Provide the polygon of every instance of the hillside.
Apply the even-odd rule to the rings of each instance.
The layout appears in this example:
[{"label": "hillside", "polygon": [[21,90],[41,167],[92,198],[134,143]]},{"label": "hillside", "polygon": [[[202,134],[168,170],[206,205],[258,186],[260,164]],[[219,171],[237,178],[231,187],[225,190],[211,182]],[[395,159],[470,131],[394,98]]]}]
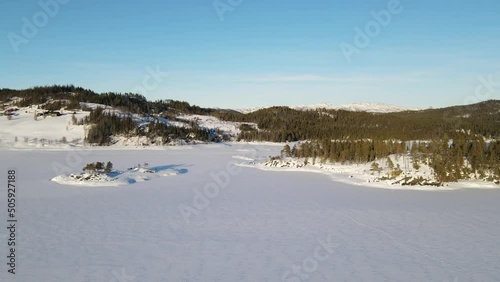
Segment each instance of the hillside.
[{"label": "hillside", "polygon": [[449,108],[383,113],[373,113],[353,111],[320,109],[316,110],[297,110],[286,107],[274,107],[258,110],[247,114],[235,113],[213,113],[222,120],[257,123],[261,131],[248,130],[240,134],[240,139],[279,142],[306,140],[325,138],[336,139],[361,139],[365,138],[376,139],[425,140],[436,138],[441,138],[445,133],[452,135],[459,131],[471,132],[487,138],[498,138],[500,134],[500,100],[491,100],[472,105],[448,107]]},{"label": "hillside", "polygon": [[[52,112],[43,109],[44,105],[33,105],[22,107],[9,106],[8,109],[17,109],[0,119],[0,146],[8,146],[14,148],[30,148],[34,147],[57,148],[66,148],[70,146],[96,145],[137,146],[170,145],[194,144],[208,142],[217,142],[227,139],[234,139],[240,132],[239,128],[241,124],[236,122],[221,121],[214,117],[199,115],[180,114],[171,118],[167,118],[157,115],[149,115],[131,114],[107,105],[81,102],[79,109],[69,109],[62,108]],[[153,136],[152,131],[158,131]]]},{"label": "hillside", "polygon": [[[401,107],[376,104],[360,104],[336,107],[326,104],[293,108],[277,106],[259,109],[245,114],[234,110],[202,108],[183,101],[165,100],[149,101],[143,96],[130,93],[98,93],[79,87],[58,85],[20,90],[0,89],[0,101],[5,111],[14,106],[20,108],[9,122],[2,120],[3,138],[11,141],[16,135],[20,138],[29,133],[37,138],[47,138],[45,131],[58,138],[82,138],[83,128],[71,126],[83,124],[101,126],[98,135],[107,142],[100,140],[90,143],[108,144],[112,138],[118,135],[135,136],[147,136],[152,140],[160,137],[169,141],[176,139],[193,139],[204,142],[227,140],[264,141],[279,142],[321,139],[348,140],[369,139],[428,140],[442,137],[446,134],[451,137],[460,132],[468,132],[489,139],[498,139],[500,135],[500,100],[491,100],[472,105],[456,106],[438,109],[410,110]],[[29,121],[36,108],[42,111],[67,111],[65,114],[49,121],[33,124]],[[93,119],[87,119],[77,124],[69,122],[73,117],[67,114],[75,112],[76,120],[85,119],[98,107],[105,108],[105,114]],[[119,117],[113,120],[114,125],[110,126],[112,116]]]}]

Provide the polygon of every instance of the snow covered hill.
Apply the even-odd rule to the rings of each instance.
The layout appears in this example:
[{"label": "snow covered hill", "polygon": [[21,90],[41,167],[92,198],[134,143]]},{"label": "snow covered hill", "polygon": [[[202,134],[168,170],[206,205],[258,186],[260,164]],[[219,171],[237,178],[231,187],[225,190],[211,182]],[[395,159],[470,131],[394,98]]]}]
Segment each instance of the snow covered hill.
[{"label": "snow covered hill", "polygon": [[[212,116],[196,115],[182,115],[177,117],[179,119],[189,121],[193,121],[197,123],[201,127],[215,130],[219,130],[228,134],[234,137],[241,132],[240,127],[242,123],[240,122],[222,121],[217,118]],[[246,123],[256,128],[257,128],[257,124],[253,123]]]},{"label": "snow covered hill", "polygon": [[[38,116],[35,121],[35,115],[44,111],[36,108],[38,105],[33,105],[29,107],[19,108],[12,111],[12,115],[0,116],[0,146],[6,146],[14,148],[53,147],[66,147],[70,145],[82,145],[85,138],[85,131],[89,129],[89,125],[78,125],[73,123],[73,112],[76,119],[80,120],[89,115],[90,111],[99,107],[103,108],[105,113],[109,113],[122,117],[130,117],[136,123],[138,127],[144,127],[154,121],[159,122],[174,127],[191,128],[194,123],[198,127],[221,133],[233,139],[240,133],[240,122],[223,121],[211,116],[197,115],[178,115],[174,120],[161,117],[149,116],[143,116],[136,114],[129,114],[122,111],[106,105],[82,102],[81,105],[84,110],[72,111],[61,110],[61,115],[58,116],[54,115]],[[135,146],[152,145],[149,139],[142,136],[134,136],[130,137],[118,136],[112,136],[114,146]],[[174,140],[171,145],[186,143],[181,140]],[[253,123],[246,123],[256,128],[258,127]]]},{"label": "snow covered hill", "polygon": [[[35,121],[35,111],[40,112],[43,110],[38,110],[33,106],[19,109],[14,116],[9,118],[5,116],[0,116],[0,142],[0,146],[5,145],[14,147],[33,146],[55,145],[57,143],[78,143],[83,141],[84,137],[84,126],[80,125],[74,125],[72,121],[72,116],[73,112],[66,111],[60,116],[38,116]],[[88,115],[90,112],[82,111],[75,112],[75,118],[80,119]]]}]

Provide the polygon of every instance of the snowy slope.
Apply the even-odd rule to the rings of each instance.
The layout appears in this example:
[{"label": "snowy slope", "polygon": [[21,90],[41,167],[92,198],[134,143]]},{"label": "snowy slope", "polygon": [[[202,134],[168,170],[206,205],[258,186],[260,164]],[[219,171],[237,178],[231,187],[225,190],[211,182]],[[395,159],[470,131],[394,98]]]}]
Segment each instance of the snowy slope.
[{"label": "snowy slope", "polygon": [[[162,281],[218,281],[223,282],[246,281],[445,281],[500,281],[500,245],[498,241],[500,234],[500,190],[411,191],[367,188],[337,182],[322,174],[301,172],[271,172],[231,165],[248,160],[279,154],[281,147],[250,144],[231,144],[169,149],[159,151],[137,150],[111,150],[104,148],[83,152],[16,151],[0,149],[0,158],[9,162],[0,162],[0,172],[13,167],[18,169],[19,222],[17,258],[18,266],[15,278],[5,271],[6,229],[0,229],[0,243],[4,266],[0,274],[0,281],[34,282],[89,281],[117,282]],[[172,177],[161,177],[127,186],[91,188],[62,185],[49,180],[61,173],[53,169],[53,163],[65,164],[78,173],[85,163],[110,159],[117,167],[129,167],[141,162],[147,162],[152,166],[177,165],[186,169],[186,173]],[[75,153],[83,159],[78,164],[73,157],[68,164],[68,156]],[[1,200],[0,210],[7,211],[6,201]],[[1,212],[0,219],[5,223],[7,212]]]},{"label": "snowy slope", "polygon": [[[201,127],[209,129],[213,129],[220,130],[234,136],[238,135],[242,131],[238,128],[243,124],[240,122],[222,121],[215,117],[210,116],[196,115],[182,115],[177,118],[189,121],[194,121]],[[257,129],[257,124],[253,123],[246,123],[253,126]]]},{"label": "snowy slope", "polygon": [[[64,136],[69,143],[77,143],[82,144],[85,132],[85,126],[72,125],[72,111],[65,111],[64,115],[57,117],[38,117],[35,122],[34,117],[35,107],[20,108],[10,120],[5,116],[0,116],[0,147],[5,146],[19,148],[32,147],[60,147],[64,145],[59,143]],[[160,117],[145,117],[135,114],[128,114],[114,108],[105,105],[81,102],[81,105],[85,108],[95,109],[98,107],[104,108],[106,113],[110,113],[123,117],[130,117],[135,121],[138,126],[146,125],[155,120],[170,126],[189,128],[190,126],[189,121],[194,121],[201,127],[209,129],[219,130],[233,137],[240,133],[239,127],[242,123],[234,122],[222,121],[214,117],[197,115],[184,115],[177,117],[187,122],[176,121]],[[121,136],[115,136],[116,146],[138,146],[149,143],[139,137],[125,138]],[[89,111],[77,111],[75,117],[79,120],[89,115]],[[38,113],[43,110],[37,110]]]},{"label": "snowy slope", "polygon": [[[4,140],[0,140],[3,143],[7,142],[11,146],[24,146],[34,142],[34,138],[41,139],[46,139],[47,141],[60,141],[64,136],[70,142],[76,139],[84,139],[84,127],[82,126],[73,125],[71,119],[71,112],[66,112],[65,115],[57,117],[38,117],[36,122],[34,119],[34,115],[35,109],[29,107],[20,109],[17,116],[13,116],[11,120],[9,120],[4,116],[0,116],[0,137]],[[81,119],[89,114],[89,112],[82,112],[78,111],[75,116],[77,119]],[[24,138],[29,138],[28,142],[25,142]],[[18,141],[14,142],[17,136]]]},{"label": "snowy slope", "polygon": [[[71,119],[71,111],[60,117],[39,117],[36,122],[33,117],[35,109],[32,107],[26,107],[19,110],[15,116],[10,120],[3,116],[0,116],[0,146],[28,147],[53,145],[65,137],[68,142],[84,139],[84,126],[73,125]],[[233,137],[237,136],[240,132],[239,128],[242,123],[237,122],[223,121],[211,116],[195,115],[183,115],[176,117],[182,121],[171,120],[159,117],[145,117],[135,114],[128,114],[114,108],[99,104],[81,102],[82,107],[93,109],[100,107],[105,108],[106,112],[115,114],[124,117],[131,117],[139,126],[146,125],[154,120],[172,126],[190,128],[189,122],[195,122],[201,127],[221,131]],[[334,106],[327,104],[318,104],[314,105],[302,106],[293,107],[300,110],[304,110],[318,108],[341,109],[356,111],[383,112],[390,112],[408,110],[408,109],[400,107],[381,104],[355,104],[343,106]],[[115,137],[121,140],[116,144],[142,145],[143,143],[138,137],[133,140],[122,140],[117,136]],[[78,111],[75,116],[78,120],[90,114],[86,111]],[[256,124],[250,123],[254,128],[258,128]],[[41,143],[40,139],[46,139]]]},{"label": "snowy slope", "polygon": [[246,114],[257,111],[263,109],[265,109],[271,107],[271,106],[267,107],[257,107],[241,109],[235,109],[235,111],[237,111],[241,113]]}]

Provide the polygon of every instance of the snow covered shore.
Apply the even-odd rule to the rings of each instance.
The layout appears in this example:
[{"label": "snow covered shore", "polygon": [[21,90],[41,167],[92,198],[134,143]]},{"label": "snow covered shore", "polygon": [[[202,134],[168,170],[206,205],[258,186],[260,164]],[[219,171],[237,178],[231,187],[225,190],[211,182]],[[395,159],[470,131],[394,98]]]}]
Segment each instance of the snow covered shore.
[{"label": "snow covered shore", "polygon": [[[479,180],[463,180],[458,182],[440,183],[435,179],[432,168],[425,164],[421,164],[418,169],[411,166],[409,159],[401,156],[391,155],[390,160],[394,166],[400,168],[400,174],[396,176],[391,176],[394,170],[389,168],[385,160],[378,160],[373,162],[358,164],[325,163],[306,161],[304,159],[288,158],[283,159],[275,158],[270,158],[256,160],[252,159],[240,164],[241,166],[254,167],[263,170],[274,171],[297,172],[306,172],[321,173],[327,175],[334,181],[339,181],[349,184],[388,189],[428,190],[432,191],[471,188],[493,189],[500,188],[498,183]],[[374,163],[378,164],[375,169]]]}]

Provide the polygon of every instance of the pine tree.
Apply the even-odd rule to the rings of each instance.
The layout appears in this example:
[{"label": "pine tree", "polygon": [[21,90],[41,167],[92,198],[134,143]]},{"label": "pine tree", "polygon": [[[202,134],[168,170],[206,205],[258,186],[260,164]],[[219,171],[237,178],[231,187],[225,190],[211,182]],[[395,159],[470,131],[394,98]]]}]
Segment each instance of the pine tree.
[{"label": "pine tree", "polygon": [[87,164],[85,167],[84,166],[82,170],[85,171],[91,172],[95,172],[96,168],[96,167],[95,163],[91,163]]},{"label": "pine tree", "polygon": [[394,164],[390,157],[388,157],[386,158],[387,164],[390,170],[394,170]]},{"label": "pine tree", "polygon": [[282,150],[281,153],[282,158],[284,158],[291,157],[292,155],[290,147],[287,143]]},{"label": "pine tree", "polygon": [[103,170],[104,168],[104,163],[102,162],[96,162],[95,165],[95,169],[98,170]]},{"label": "pine tree", "polygon": [[109,160],[106,164],[105,170],[103,170],[107,173],[111,172],[113,168],[113,165]]}]

